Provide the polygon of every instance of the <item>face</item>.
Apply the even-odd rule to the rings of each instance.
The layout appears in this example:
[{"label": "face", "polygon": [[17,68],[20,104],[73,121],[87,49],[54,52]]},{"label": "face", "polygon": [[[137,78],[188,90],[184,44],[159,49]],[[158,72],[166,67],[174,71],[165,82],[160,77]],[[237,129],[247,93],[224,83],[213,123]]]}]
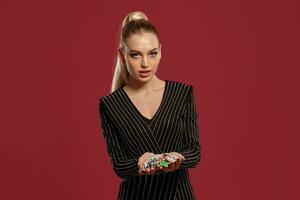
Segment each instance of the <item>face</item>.
[{"label": "face", "polygon": [[140,33],[136,33],[131,35],[126,41],[125,49],[120,49],[120,53],[124,63],[125,60],[127,69],[130,75],[129,79],[133,78],[137,81],[141,81],[143,82],[148,81],[154,77],[157,70],[161,57],[161,46],[155,34],[147,32]]}]

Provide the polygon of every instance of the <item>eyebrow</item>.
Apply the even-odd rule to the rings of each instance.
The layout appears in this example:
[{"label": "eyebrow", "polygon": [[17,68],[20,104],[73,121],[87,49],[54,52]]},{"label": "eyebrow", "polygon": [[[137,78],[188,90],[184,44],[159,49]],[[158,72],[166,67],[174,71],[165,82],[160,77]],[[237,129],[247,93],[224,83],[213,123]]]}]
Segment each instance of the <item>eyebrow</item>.
[{"label": "eyebrow", "polygon": [[[140,51],[134,50],[130,50],[130,52],[135,52],[142,53]],[[148,52],[151,52],[155,50],[158,50],[158,48],[153,48],[153,49]]]}]

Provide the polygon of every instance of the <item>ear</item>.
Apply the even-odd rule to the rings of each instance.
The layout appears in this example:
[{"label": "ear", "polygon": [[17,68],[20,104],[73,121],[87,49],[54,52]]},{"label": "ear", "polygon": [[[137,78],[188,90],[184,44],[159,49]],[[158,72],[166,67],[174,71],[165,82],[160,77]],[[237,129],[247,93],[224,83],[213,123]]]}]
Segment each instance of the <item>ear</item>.
[{"label": "ear", "polygon": [[118,47],[118,52],[121,57],[123,63],[124,62],[125,64],[125,60],[123,52],[123,48],[121,46],[119,49]]},{"label": "ear", "polygon": [[160,51],[160,58],[161,60],[162,52],[162,47],[161,42],[159,47]]}]

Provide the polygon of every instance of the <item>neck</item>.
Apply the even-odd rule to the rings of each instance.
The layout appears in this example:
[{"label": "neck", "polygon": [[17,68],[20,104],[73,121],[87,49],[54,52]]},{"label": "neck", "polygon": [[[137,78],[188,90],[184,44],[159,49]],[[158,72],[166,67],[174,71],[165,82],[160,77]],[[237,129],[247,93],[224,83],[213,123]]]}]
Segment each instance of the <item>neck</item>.
[{"label": "neck", "polygon": [[152,79],[146,82],[137,81],[137,80],[130,78],[132,79],[129,79],[127,86],[128,87],[134,90],[145,90],[147,91],[152,90],[158,86],[160,81],[155,75]]}]

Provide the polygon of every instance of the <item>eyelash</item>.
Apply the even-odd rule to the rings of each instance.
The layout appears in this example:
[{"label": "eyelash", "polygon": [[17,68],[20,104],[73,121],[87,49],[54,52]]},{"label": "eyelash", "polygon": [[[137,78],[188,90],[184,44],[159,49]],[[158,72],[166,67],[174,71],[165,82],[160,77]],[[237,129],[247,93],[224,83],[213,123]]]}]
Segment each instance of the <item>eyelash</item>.
[{"label": "eyelash", "polygon": [[[136,58],[135,55],[139,55],[137,53],[133,53],[129,55],[133,58]],[[155,52],[152,52],[151,55],[154,54],[156,54],[152,57],[154,57],[159,53]]]}]

